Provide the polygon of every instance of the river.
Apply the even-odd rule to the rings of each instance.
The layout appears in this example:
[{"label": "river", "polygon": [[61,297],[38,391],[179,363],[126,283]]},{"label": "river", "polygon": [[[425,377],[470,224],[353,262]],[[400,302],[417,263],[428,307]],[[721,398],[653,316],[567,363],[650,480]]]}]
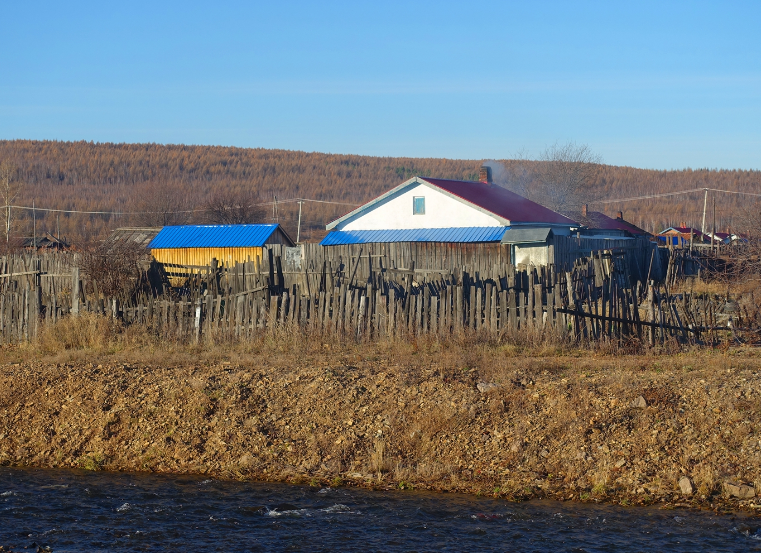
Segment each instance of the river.
[{"label": "river", "polygon": [[718,515],[709,512],[542,501],[519,503],[461,495],[400,491],[380,491],[224,481],[185,476],[31,469],[0,468],[0,545],[15,551],[43,549],[57,552],[170,551],[355,551],[366,553],[377,551],[487,551],[628,552],[761,551],[761,519],[746,514]]}]

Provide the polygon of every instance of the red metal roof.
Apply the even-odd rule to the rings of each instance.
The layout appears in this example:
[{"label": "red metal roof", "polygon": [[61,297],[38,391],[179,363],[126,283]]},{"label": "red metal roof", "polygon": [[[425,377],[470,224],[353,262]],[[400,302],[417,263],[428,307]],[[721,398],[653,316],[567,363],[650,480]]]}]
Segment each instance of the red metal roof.
[{"label": "red metal roof", "polygon": [[499,186],[480,182],[451,180],[418,177],[426,182],[483,209],[510,221],[510,224],[521,223],[533,223],[575,225],[574,221],[541,205]]}]

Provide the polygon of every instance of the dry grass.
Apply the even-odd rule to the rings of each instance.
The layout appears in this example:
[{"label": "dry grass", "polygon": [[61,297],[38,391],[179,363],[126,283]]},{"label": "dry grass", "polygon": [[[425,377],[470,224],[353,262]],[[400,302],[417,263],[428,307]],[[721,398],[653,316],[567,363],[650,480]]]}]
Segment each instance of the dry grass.
[{"label": "dry grass", "polygon": [[[277,466],[277,478],[300,474],[347,478],[346,474],[367,474],[377,483],[445,489],[496,489],[521,497],[538,490],[561,488],[566,496],[610,499],[624,493],[638,497],[673,496],[680,474],[690,475],[700,496],[715,497],[726,477],[761,482],[758,470],[761,432],[753,422],[761,409],[757,388],[761,381],[761,353],[753,349],[650,351],[636,355],[622,355],[614,349],[582,349],[547,341],[509,341],[467,332],[447,339],[400,337],[359,343],[337,335],[276,329],[246,342],[219,336],[197,345],[168,340],[136,325],[127,329],[110,319],[89,315],[47,326],[36,343],[0,351],[0,360],[46,367],[50,374],[27,379],[37,381],[62,382],[71,389],[60,393],[55,405],[68,401],[94,402],[91,415],[98,438],[133,444],[151,443],[122,458],[117,445],[109,452],[95,440],[59,458],[50,452],[50,463],[85,463],[103,453],[103,467],[187,470],[200,465],[234,476],[251,472],[268,479]],[[25,423],[24,428],[56,428],[61,437],[82,422],[45,421]],[[49,447],[45,439],[28,438],[24,447],[45,452]],[[48,395],[18,398],[18,405],[44,405]],[[633,410],[629,404],[640,395],[647,399],[647,410]],[[479,381],[498,385],[486,394],[476,391]],[[9,405],[16,390],[8,386],[1,401]],[[126,410],[111,416],[113,406],[123,404]],[[28,394],[41,394],[39,387],[29,387]],[[104,373],[92,374],[101,363]]]},{"label": "dry grass", "polygon": [[[24,361],[28,376],[6,367],[1,407],[15,413],[16,406],[34,405],[22,426],[11,420],[8,434],[32,456],[48,464],[185,471],[204,470],[236,477],[240,474],[268,478],[314,477],[345,478],[361,473],[377,484],[507,493],[522,497],[544,490],[562,489],[563,496],[597,498],[674,496],[679,475],[688,473],[700,495],[715,497],[726,477],[758,481],[758,442],[761,432],[754,418],[761,408],[756,392],[761,372],[761,358],[756,350],[702,350],[622,356],[608,351],[575,349],[563,344],[518,344],[466,334],[448,340],[399,338],[360,343],[325,334],[266,333],[250,341],[221,340],[197,345],[170,341],[93,315],[47,327],[36,344],[1,351],[5,361]],[[648,401],[647,410],[630,409],[631,400],[641,395]],[[481,381],[498,385],[482,394],[475,387]],[[75,410],[60,410],[62,404],[78,405]],[[55,436],[41,436],[53,427]],[[4,454],[12,457],[20,446]]]},{"label": "dry grass", "polygon": [[66,317],[53,324],[44,325],[34,346],[38,347],[40,351],[48,354],[71,350],[82,350],[103,351],[110,348],[113,344],[122,341],[121,336],[126,335],[123,328],[113,319],[90,313],[85,313],[78,317]]}]

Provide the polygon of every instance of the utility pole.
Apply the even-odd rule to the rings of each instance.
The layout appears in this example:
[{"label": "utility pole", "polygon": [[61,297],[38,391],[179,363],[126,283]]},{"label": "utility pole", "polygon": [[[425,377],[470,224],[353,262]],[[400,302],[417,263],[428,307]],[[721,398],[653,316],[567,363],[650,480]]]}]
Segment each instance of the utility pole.
[{"label": "utility pole", "polygon": [[302,208],[303,201],[299,199],[299,212],[298,216],[297,237],[297,243],[301,242],[300,241],[300,228],[301,224]]},{"label": "utility pole", "polygon": [[35,205],[35,201],[33,198],[33,246],[36,252],[37,247],[36,238],[36,214]]},{"label": "utility pole", "polygon": [[716,227],[716,217],[715,200],[715,196],[714,194],[713,201],[713,229],[711,239],[711,245],[712,251],[715,254],[718,249],[717,247],[715,252],[714,249],[714,243]]},{"label": "utility pole", "polygon": [[704,235],[705,233],[705,221],[706,215],[707,199],[707,195],[708,189],[704,187],[704,204],[702,222],[701,231]]},{"label": "utility pole", "polygon": [[273,211],[275,222],[276,224],[279,223],[279,219],[277,207],[277,197],[276,195],[274,196]]}]

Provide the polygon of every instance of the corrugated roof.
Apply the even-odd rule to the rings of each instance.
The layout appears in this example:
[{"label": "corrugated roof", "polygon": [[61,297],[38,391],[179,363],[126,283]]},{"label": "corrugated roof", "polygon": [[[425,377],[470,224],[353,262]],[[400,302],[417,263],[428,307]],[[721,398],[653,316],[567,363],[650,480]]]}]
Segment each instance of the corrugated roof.
[{"label": "corrugated roof", "polygon": [[147,247],[150,242],[158,235],[162,227],[141,227],[139,228],[125,227],[115,229],[105,241],[108,246],[115,245],[118,243],[133,243]]},{"label": "corrugated roof", "polygon": [[260,224],[256,225],[198,225],[168,226],[163,228],[147,247],[151,249],[221,247],[262,247],[280,225],[274,224]]},{"label": "corrugated roof", "polygon": [[324,246],[372,243],[407,242],[440,242],[461,243],[498,242],[509,227],[498,226],[500,227],[475,227],[420,229],[368,230],[340,231],[332,231],[319,243]]},{"label": "corrugated roof", "polygon": [[507,244],[535,243],[542,242],[546,242],[552,233],[551,228],[519,228],[517,229],[510,229],[505,232],[500,243]]},{"label": "corrugated roof", "polygon": [[480,182],[451,180],[431,178],[420,178],[420,179],[485,210],[495,214],[509,221],[511,225],[518,223],[532,223],[574,225],[574,221],[537,203],[523,197],[500,186]]},{"label": "corrugated roof", "polygon": [[601,212],[593,211],[588,211],[585,217],[582,212],[573,211],[564,213],[582,225],[590,229],[615,230],[628,232],[634,235],[645,235],[649,233],[622,219],[612,218]]}]

